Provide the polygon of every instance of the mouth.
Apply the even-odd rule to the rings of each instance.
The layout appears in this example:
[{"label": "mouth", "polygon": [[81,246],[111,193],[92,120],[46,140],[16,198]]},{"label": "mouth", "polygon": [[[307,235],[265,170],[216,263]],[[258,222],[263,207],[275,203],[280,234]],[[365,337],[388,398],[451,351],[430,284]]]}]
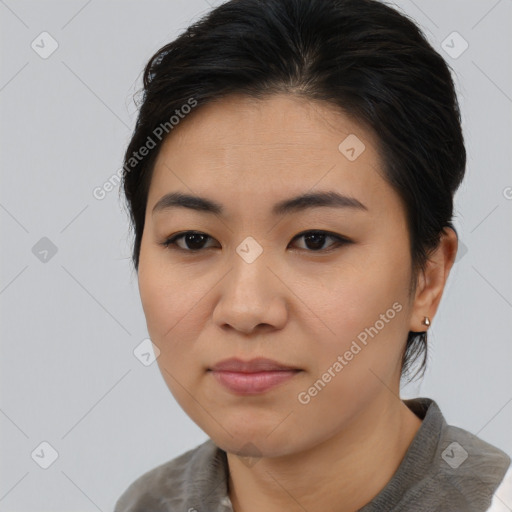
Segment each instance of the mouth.
[{"label": "mouth", "polygon": [[256,358],[246,361],[236,358],[232,358],[221,361],[212,366],[209,370],[214,371],[221,371],[243,373],[252,373],[276,371],[281,371],[300,370],[298,368],[281,363],[271,359],[259,357],[261,358]]},{"label": "mouth", "polygon": [[251,395],[263,393],[270,390],[283,383],[288,381],[303,370],[286,365],[270,359],[264,358],[257,358],[246,362],[236,358],[226,360],[222,361],[207,369],[223,387],[236,394],[241,395]]}]

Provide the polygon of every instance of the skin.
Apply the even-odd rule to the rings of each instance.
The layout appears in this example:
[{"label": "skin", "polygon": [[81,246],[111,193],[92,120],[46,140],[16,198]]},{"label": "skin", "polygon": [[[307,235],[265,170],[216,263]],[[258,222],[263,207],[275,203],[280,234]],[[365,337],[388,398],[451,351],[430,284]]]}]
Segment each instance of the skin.
[{"label": "skin", "polygon": [[[354,511],[366,504],[381,491],[397,469],[421,423],[399,398],[400,362],[408,331],[426,331],[422,319],[434,317],[457,250],[456,233],[447,227],[424,272],[416,276],[416,291],[410,295],[411,259],[404,207],[396,191],[384,180],[374,134],[329,105],[279,93],[262,101],[234,95],[197,109],[178,125],[165,141],[158,156],[149,191],[138,275],[141,298],[151,340],[161,350],[158,363],[169,389],[189,417],[229,455],[229,494],[236,512],[269,511]],[[247,360],[261,355],[303,370],[290,380],[260,395],[237,396],[219,384],[207,368],[231,356]],[[359,199],[368,209],[319,207],[275,218],[271,214],[273,204],[304,192],[331,190]],[[297,399],[343,355],[362,331],[375,323],[396,302],[403,307],[322,390],[305,405]],[[164,194],[176,191],[207,197],[221,203],[227,212],[221,216],[178,207],[152,214],[153,207]],[[167,249],[161,244],[172,235],[191,229],[208,235],[201,251],[193,254],[183,238]],[[339,246],[328,236],[317,245],[295,235],[307,230],[324,230],[349,238],[352,243]],[[355,161],[350,162],[337,147],[351,133],[365,143],[365,149]],[[264,250],[256,260],[248,264],[235,250],[250,235]]]}]

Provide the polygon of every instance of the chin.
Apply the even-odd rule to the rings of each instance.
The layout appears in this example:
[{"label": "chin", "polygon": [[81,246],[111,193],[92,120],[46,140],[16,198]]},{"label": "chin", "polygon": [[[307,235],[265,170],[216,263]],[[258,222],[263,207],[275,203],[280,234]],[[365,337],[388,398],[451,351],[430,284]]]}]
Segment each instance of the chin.
[{"label": "chin", "polygon": [[253,428],[250,432],[246,431],[234,431],[228,427],[227,429],[231,436],[224,431],[218,435],[212,434],[210,436],[216,445],[226,452],[243,457],[247,457],[256,458],[265,457],[269,458],[287,455],[296,451],[294,441],[290,438],[290,433],[283,430],[281,433],[269,436],[270,429],[266,428],[259,430]]}]

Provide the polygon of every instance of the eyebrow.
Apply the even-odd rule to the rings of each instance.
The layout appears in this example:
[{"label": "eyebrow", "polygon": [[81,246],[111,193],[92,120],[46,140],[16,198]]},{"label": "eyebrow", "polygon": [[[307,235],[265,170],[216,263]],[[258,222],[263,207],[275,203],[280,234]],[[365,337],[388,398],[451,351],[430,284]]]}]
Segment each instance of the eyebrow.
[{"label": "eyebrow", "polygon": [[[288,199],[279,202],[274,205],[271,213],[275,216],[281,216],[295,212],[303,211],[311,208],[322,207],[351,208],[357,210],[361,210],[368,211],[368,208],[356,198],[348,196],[332,191],[326,191],[322,192],[307,193]],[[173,192],[165,195],[154,205],[152,212],[152,216],[156,213],[178,207],[191,209],[197,211],[209,213],[220,216],[224,213],[223,205],[213,200],[206,198],[178,192]]]}]

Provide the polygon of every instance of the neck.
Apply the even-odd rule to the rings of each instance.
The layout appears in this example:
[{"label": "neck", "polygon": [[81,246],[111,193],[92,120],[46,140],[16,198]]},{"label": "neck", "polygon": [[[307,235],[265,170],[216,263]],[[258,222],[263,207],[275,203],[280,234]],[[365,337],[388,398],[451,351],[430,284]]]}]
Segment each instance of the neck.
[{"label": "neck", "polygon": [[281,457],[260,459],[251,467],[246,466],[236,455],[228,453],[229,479],[229,495],[235,512],[254,512],[262,510],[273,512],[285,510],[292,512],[335,510],[339,512],[354,512],[369,502],[384,488],[398,468],[421,423],[404,403],[387,390],[387,395],[381,396],[347,426],[328,439],[308,450]]}]

